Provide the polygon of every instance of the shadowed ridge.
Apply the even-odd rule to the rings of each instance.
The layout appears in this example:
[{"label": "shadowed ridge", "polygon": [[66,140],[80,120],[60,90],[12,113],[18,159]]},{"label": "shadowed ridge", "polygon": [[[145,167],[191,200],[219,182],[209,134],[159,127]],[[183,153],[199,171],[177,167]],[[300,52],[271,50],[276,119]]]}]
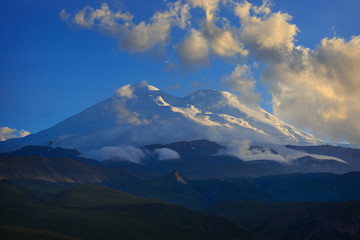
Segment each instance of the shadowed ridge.
[{"label": "shadowed ridge", "polygon": [[121,191],[98,185],[94,185],[86,184],[69,188],[59,193],[53,201],[52,204],[58,206],[65,207],[88,208],[92,208],[104,206],[115,205],[127,205],[144,204],[161,203],[160,201],[142,197],[129,194],[125,193]]},{"label": "shadowed ridge", "polygon": [[188,184],[179,174],[176,170],[174,173],[174,174],[176,178],[176,180],[178,183],[187,184]]}]

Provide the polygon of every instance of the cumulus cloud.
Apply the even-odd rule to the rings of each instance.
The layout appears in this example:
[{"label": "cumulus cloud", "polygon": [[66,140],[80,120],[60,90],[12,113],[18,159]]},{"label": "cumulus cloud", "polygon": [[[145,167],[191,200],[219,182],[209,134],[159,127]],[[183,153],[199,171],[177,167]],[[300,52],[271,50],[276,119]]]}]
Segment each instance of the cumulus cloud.
[{"label": "cumulus cloud", "polygon": [[179,159],[181,158],[179,154],[175,151],[171,149],[167,148],[159,148],[161,149],[157,149],[152,153],[158,156],[158,160],[166,160],[175,159]]},{"label": "cumulus cloud", "polygon": [[[111,10],[105,2],[97,9],[87,6],[74,14],[69,14],[63,9],[59,14],[61,18],[83,28],[94,29],[107,33],[117,39],[121,50],[133,52],[144,52],[155,48],[164,49],[169,45],[170,34],[173,27],[177,27],[187,32],[187,37],[180,43],[175,45],[180,61],[186,64],[205,65],[209,63],[209,53],[222,58],[246,57],[249,53],[245,46],[260,55],[274,54],[280,51],[287,51],[293,48],[295,36],[298,30],[296,26],[290,23],[292,17],[284,12],[271,12],[269,1],[264,1],[261,6],[253,5],[246,1],[239,2],[228,0],[187,0],[187,4],[181,0],[167,4],[167,11],[158,11],[147,21],[143,21],[137,24],[134,21],[134,16],[128,12],[116,11]],[[231,25],[225,17],[216,17],[220,8],[220,5],[229,5],[234,8],[234,13],[240,20],[241,28],[239,29]],[[205,16],[198,29],[191,27],[191,17],[190,12],[191,8],[200,8],[204,10]]]},{"label": "cumulus cloud", "polygon": [[109,34],[119,41],[119,47],[121,50],[133,52],[142,52],[147,51],[155,47],[162,48],[166,45],[168,40],[170,37],[171,28],[175,26],[183,29],[186,27],[189,16],[189,8],[188,4],[184,4],[180,1],[172,3],[168,3],[168,11],[156,12],[148,22],[143,21],[137,24],[136,25],[133,21],[134,16],[127,12],[115,11],[110,10],[106,3],[102,4],[101,8],[97,9],[87,6],[75,14],[70,16],[65,10],[60,11],[60,15],[64,20],[69,19],[74,24],[80,27],[91,29],[95,29]]},{"label": "cumulus cloud", "polygon": [[236,32],[231,30],[227,23],[226,19],[223,28],[217,27],[213,21],[207,21],[203,32],[207,39],[212,50],[215,55],[222,57],[233,57],[239,54],[239,55],[243,56],[247,56],[248,52],[249,51],[245,50],[243,44],[239,39]]},{"label": "cumulus cloud", "polygon": [[239,17],[241,26],[240,31],[240,35],[246,46],[248,48],[255,54],[263,60],[267,58],[273,59],[275,54],[283,54],[292,50],[294,46],[294,42],[297,32],[299,31],[295,24],[291,24],[292,17],[286,13],[278,12],[272,12],[270,8],[269,1],[264,0],[262,6],[257,6],[245,1],[239,3],[235,3],[235,15]]},{"label": "cumulus cloud", "polygon": [[239,98],[241,102],[254,105],[258,104],[260,100],[260,94],[255,92],[255,85],[256,81],[252,79],[252,73],[250,67],[247,65],[237,65],[236,67],[231,74],[227,76],[223,79],[223,83],[230,89],[235,92],[239,93],[238,98]]},{"label": "cumulus cloud", "polygon": [[15,138],[19,138],[24,137],[30,134],[30,132],[26,131],[23,129],[20,130],[14,129],[7,127],[0,127],[0,141],[5,141],[9,139]]},{"label": "cumulus cloud", "polygon": [[228,142],[226,146],[226,150],[223,150],[218,153],[220,155],[228,155],[236,157],[244,161],[263,160],[271,160],[286,163],[288,163],[288,160],[283,157],[282,155],[273,153],[270,149],[266,148],[252,148],[251,141],[247,140],[242,140],[244,141],[234,141]]},{"label": "cumulus cloud", "polygon": [[126,161],[136,163],[140,163],[141,161],[145,156],[144,152],[140,149],[132,146],[121,146],[123,147],[115,146],[107,146],[105,147],[101,147],[103,148],[97,150],[93,150],[83,154],[83,156],[101,161],[105,160],[120,161]]},{"label": "cumulus cloud", "polygon": [[262,77],[270,83],[270,91],[273,96],[273,109],[276,114],[299,127],[306,129],[310,129],[316,136],[327,137],[336,140],[341,140],[345,139],[360,144],[360,124],[357,120],[360,116],[360,84],[359,86],[360,77],[360,35],[347,41],[341,38],[323,39],[315,50],[300,47],[296,47],[291,53],[285,56],[281,62],[277,62],[269,66]]},{"label": "cumulus cloud", "polygon": [[[219,9],[220,0],[187,0],[193,8],[199,7],[202,8],[206,13],[204,21],[201,25],[200,29],[196,29],[192,28],[189,36],[181,43],[177,49],[178,54],[182,63],[188,64],[205,65],[209,63],[209,54],[223,58],[233,58],[239,56],[243,57],[247,56],[248,52],[239,38],[238,33],[231,28],[227,19],[223,17],[220,20],[214,16]],[[218,23],[222,26],[217,26]]]},{"label": "cumulus cloud", "polygon": [[194,29],[192,29],[190,34],[177,48],[178,55],[181,62],[185,64],[196,65],[206,65],[210,62],[208,57],[209,53],[209,48],[206,40],[202,33]]}]

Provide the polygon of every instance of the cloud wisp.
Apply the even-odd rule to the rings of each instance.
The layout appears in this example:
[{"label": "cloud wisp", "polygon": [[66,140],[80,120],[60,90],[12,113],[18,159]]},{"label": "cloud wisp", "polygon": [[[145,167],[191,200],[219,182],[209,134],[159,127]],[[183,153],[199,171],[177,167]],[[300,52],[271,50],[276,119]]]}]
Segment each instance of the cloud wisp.
[{"label": "cloud wisp", "polygon": [[107,146],[97,150],[92,150],[83,154],[83,156],[101,161],[107,160],[116,161],[126,161],[135,163],[139,163],[145,158],[145,154],[144,153],[141,149],[131,146]]}]

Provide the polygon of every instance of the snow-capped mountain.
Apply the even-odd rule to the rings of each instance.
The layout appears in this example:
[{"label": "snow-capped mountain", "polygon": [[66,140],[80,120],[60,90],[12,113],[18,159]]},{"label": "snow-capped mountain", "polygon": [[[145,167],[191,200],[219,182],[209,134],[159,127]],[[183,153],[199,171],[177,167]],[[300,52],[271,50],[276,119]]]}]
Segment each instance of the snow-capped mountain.
[{"label": "snow-capped mountain", "polygon": [[117,90],[115,95],[59,123],[53,127],[20,139],[13,139],[0,143],[0,151],[11,151],[26,145],[47,145],[78,149],[81,153],[109,146],[133,146],[137,147],[155,143],[167,143],[186,140],[206,139],[225,144],[233,140],[239,141],[244,140],[259,143],[281,145],[287,144],[310,145],[324,143],[311,135],[285,123],[275,116],[258,107],[250,107],[240,102],[236,96],[228,92],[215,90],[199,90],[182,98],[173,96],[145,83],[134,85],[126,85]]}]

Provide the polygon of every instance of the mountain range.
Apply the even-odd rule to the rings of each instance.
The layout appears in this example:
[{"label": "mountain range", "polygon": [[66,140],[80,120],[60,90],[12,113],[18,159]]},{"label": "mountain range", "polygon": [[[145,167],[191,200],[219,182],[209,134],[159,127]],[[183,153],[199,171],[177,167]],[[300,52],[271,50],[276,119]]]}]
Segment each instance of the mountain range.
[{"label": "mountain range", "polygon": [[218,239],[322,239],[347,240],[360,239],[360,149],[332,145],[286,123],[261,108],[241,103],[236,95],[219,90],[200,90],[180,99],[145,83],[135,85],[126,85],[117,90],[115,95],[59,123],[53,127],[23,138],[11,139],[0,143],[0,231],[0,239]]},{"label": "mountain range", "polygon": [[26,145],[38,145],[60,147],[76,149],[83,153],[87,151],[100,149],[104,147],[121,146],[132,146],[137,147],[157,143],[164,144],[173,142],[205,139],[224,144],[232,140],[240,141],[244,140],[259,143],[309,145],[324,143],[323,141],[284,122],[259,107],[244,105],[236,96],[228,92],[216,90],[199,90],[182,98],[173,96],[152,86],[145,83],[135,85],[126,85],[118,89],[115,95],[101,102],[90,107],[50,128],[23,138],[9,140],[0,144],[0,152],[12,151]]}]

